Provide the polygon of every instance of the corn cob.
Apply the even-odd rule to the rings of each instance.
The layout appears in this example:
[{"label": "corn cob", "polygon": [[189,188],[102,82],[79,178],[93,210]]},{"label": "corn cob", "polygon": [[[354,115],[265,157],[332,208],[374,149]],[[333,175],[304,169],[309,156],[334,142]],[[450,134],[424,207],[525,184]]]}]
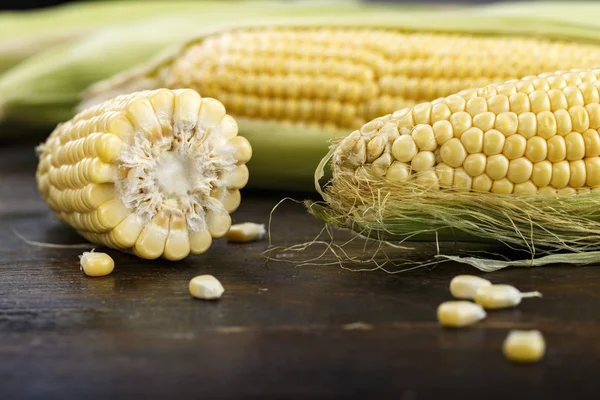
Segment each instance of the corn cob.
[{"label": "corn cob", "polygon": [[[250,139],[256,154],[249,166],[253,171],[250,187],[305,189],[311,186],[311,175],[304,173],[306,163],[313,169],[326,152],[326,142],[333,137],[343,136],[348,128],[355,128],[376,117],[468,88],[550,70],[600,64],[600,47],[597,43],[573,42],[527,37],[527,29],[519,36],[497,36],[503,26],[499,21],[486,27],[477,26],[451,32],[435,32],[427,26],[416,29],[406,15],[400,15],[388,26],[385,19],[378,21],[378,28],[368,27],[369,19],[367,14],[361,23],[343,17],[321,24],[312,19],[308,21],[277,21],[207,34],[189,42],[158,61],[92,86],[85,94],[84,106],[121,93],[158,87],[190,87],[222,101],[239,122],[241,134]],[[447,20],[434,26],[451,30],[459,19],[456,15],[445,13]],[[282,131],[288,132],[274,153],[270,137]],[[448,113],[448,110],[437,107],[434,113]],[[299,137],[292,143],[285,142],[294,134]],[[461,21],[477,18],[461,15]],[[273,172],[275,164],[282,167]]]},{"label": "corn cob", "polygon": [[[582,257],[600,249],[599,241],[600,201],[596,193],[600,185],[600,69],[575,69],[542,74],[461,91],[456,94],[407,108],[371,121],[352,133],[330,151],[333,178],[322,192],[326,204],[311,204],[310,208],[314,215],[335,225],[350,227],[371,236],[392,240],[457,240],[481,242],[500,242],[538,254],[569,250]],[[448,111],[444,113],[434,112],[441,109]]]},{"label": "corn cob", "polygon": [[230,215],[240,204],[240,189],[247,183],[248,170],[245,164],[251,157],[251,148],[246,139],[238,136],[236,121],[226,113],[222,104],[214,99],[201,97],[191,89],[168,90],[160,89],[119,96],[83,111],[67,122],[58,126],[40,148],[37,175],[38,187],[44,199],[60,219],[73,227],[83,236],[92,242],[133,253],[148,260],[163,257],[170,260],[184,259],[188,254],[202,254],[210,247],[212,239],[223,237],[231,225]]}]

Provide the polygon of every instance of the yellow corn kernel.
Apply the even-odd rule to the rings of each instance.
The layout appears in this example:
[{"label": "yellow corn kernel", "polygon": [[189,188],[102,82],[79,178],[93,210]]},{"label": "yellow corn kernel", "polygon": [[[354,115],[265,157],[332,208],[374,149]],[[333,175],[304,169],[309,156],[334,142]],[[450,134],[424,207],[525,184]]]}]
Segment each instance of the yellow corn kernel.
[{"label": "yellow corn kernel", "polygon": [[540,331],[536,330],[522,331],[524,330],[511,330],[505,339],[502,348],[503,353],[508,360],[518,363],[534,363],[539,361],[544,357],[546,349],[545,341]]},{"label": "yellow corn kernel", "polygon": [[80,267],[83,272],[88,276],[95,277],[105,276],[110,274],[114,269],[115,264],[113,259],[106,253],[98,252],[90,251],[92,252],[85,252],[79,256],[80,260]]},{"label": "yellow corn kernel", "polygon": [[541,297],[542,295],[538,291],[522,293],[513,286],[501,284],[496,284],[494,285],[484,286],[477,289],[474,298],[475,302],[486,309],[497,309],[518,306],[521,302],[522,298]]},{"label": "yellow corn kernel", "polygon": [[467,155],[467,152],[461,142],[459,138],[452,138],[442,145],[440,151],[440,155],[443,162],[448,165],[452,167],[460,167],[464,161]]},{"label": "yellow corn kernel", "polygon": [[227,240],[230,242],[241,243],[250,242],[262,239],[266,235],[266,230],[264,224],[259,224],[248,222],[247,223],[235,224],[231,226],[226,236]]},{"label": "yellow corn kernel", "polygon": [[450,291],[453,297],[460,299],[466,299],[470,300],[474,299],[476,291],[481,287],[488,286],[492,285],[490,281],[480,277],[471,275],[458,275],[453,278],[450,283]]},{"label": "yellow corn kernel", "polygon": [[459,328],[471,325],[482,320],[486,317],[486,312],[480,305],[467,301],[448,301],[439,305],[437,309],[437,317],[438,321],[442,326],[454,328]]},{"label": "yellow corn kernel", "polygon": [[197,276],[190,280],[189,285],[189,291],[191,295],[195,298],[206,300],[213,300],[221,298],[225,290],[221,283],[212,275],[201,275]]}]

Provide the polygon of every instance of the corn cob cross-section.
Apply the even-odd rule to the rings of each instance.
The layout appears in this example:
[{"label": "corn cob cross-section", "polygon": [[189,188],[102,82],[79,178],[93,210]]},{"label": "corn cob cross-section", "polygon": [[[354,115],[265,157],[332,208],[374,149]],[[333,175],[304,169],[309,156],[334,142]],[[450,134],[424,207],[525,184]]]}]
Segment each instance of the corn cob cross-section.
[{"label": "corn cob cross-section", "polygon": [[119,96],[83,111],[67,122],[59,125],[40,148],[37,175],[38,187],[44,199],[59,218],[70,225],[91,242],[134,253],[139,257],[150,259],[161,257],[171,260],[183,259],[190,254],[201,254],[209,248],[213,238],[224,237],[231,224],[230,214],[240,205],[240,190],[248,181],[248,170],[245,164],[251,157],[251,148],[247,140],[237,135],[237,124],[218,100],[202,97],[192,89],[158,89]]}]

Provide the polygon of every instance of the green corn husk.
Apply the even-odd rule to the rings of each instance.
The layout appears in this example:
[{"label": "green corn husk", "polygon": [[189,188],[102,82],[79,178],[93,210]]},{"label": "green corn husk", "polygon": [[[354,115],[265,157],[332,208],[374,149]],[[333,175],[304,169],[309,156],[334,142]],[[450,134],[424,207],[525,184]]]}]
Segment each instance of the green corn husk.
[{"label": "green corn husk", "polygon": [[[0,127],[2,131],[0,139],[14,138],[16,132],[34,134],[41,138],[58,123],[70,119],[76,112],[76,106],[81,99],[81,92],[94,82],[108,78],[131,67],[148,61],[159,52],[208,30],[214,30],[221,26],[235,26],[243,21],[272,16],[294,15],[299,17],[316,14],[327,16],[335,14],[356,12],[365,6],[356,1],[329,0],[325,1],[302,0],[288,3],[276,0],[237,0],[233,4],[226,2],[200,2],[200,8],[184,12],[174,12],[132,23],[127,23],[111,28],[104,29],[75,42],[57,46],[30,58],[0,76]],[[138,7],[145,8],[145,4],[134,2]],[[18,127],[18,131],[6,127]]]},{"label": "green corn husk", "polygon": [[[563,2],[559,3],[515,4],[499,6],[489,6],[437,11],[368,8],[361,11],[327,16],[314,16],[310,18],[293,18],[255,21],[242,26],[324,26],[375,27],[411,31],[448,32],[472,34],[533,36],[547,38],[600,44],[600,24],[594,16],[600,14],[600,4]],[[345,136],[349,131],[338,131],[332,132],[302,125],[283,125],[276,122],[265,122],[240,118],[239,122],[240,134],[246,137],[253,146],[254,155],[248,166],[251,172],[248,187],[268,189],[313,190],[312,172],[327,151],[328,144],[331,139]],[[209,30],[204,34],[170,50],[163,56],[145,66],[138,67],[93,86],[86,93],[82,108],[122,93],[165,86],[158,72],[167,69],[185,49],[200,42],[212,34],[219,34]]]},{"label": "green corn husk", "polygon": [[136,1],[91,1],[62,5],[38,10],[16,11],[8,11],[0,12],[0,74],[29,57],[46,50],[55,45],[64,44],[77,40],[99,29],[140,20],[166,13],[172,13],[185,10],[197,12],[217,6],[223,3],[216,0],[206,1],[156,1],[146,2],[142,5]]}]

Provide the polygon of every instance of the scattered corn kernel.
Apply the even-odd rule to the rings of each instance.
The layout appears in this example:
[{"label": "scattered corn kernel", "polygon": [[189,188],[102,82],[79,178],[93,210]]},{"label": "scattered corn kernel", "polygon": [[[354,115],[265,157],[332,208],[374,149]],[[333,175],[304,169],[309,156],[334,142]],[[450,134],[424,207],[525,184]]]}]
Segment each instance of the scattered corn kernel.
[{"label": "scattered corn kernel", "polygon": [[224,289],[222,285],[214,276],[210,275],[201,275],[195,277],[190,281],[189,286],[189,291],[192,296],[200,299],[211,300],[220,298],[224,292]]},{"label": "scattered corn kernel", "polygon": [[476,276],[468,275],[460,275],[453,278],[450,283],[450,291],[453,297],[460,299],[474,299],[476,291],[481,287],[490,286],[493,284],[490,281]]},{"label": "scattered corn kernel", "polygon": [[236,224],[231,226],[226,236],[228,241],[231,242],[242,243],[255,241],[264,238],[266,231],[264,224],[259,224],[248,222],[244,223]]},{"label": "scattered corn kernel", "polygon": [[468,301],[448,301],[439,305],[437,311],[437,317],[440,324],[447,327],[464,327],[475,323],[485,318],[486,314],[485,310],[479,305]]},{"label": "scattered corn kernel", "polygon": [[520,304],[522,298],[535,297],[542,297],[541,293],[536,291],[530,292],[522,293],[513,286],[501,284],[503,285],[491,285],[478,288],[475,294],[475,302],[486,309],[497,309],[511,307]]},{"label": "scattered corn kernel", "polygon": [[503,352],[506,358],[513,362],[524,363],[532,363],[538,361],[544,357],[546,347],[544,338],[540,331],[536,330],[522,331],[524,330],[511,330],[503,343]]},{"label": "scattered corn kernel", "polygon": [[90,252],[85,252],[79,256],[80,260],[80,268],[87,276],[96,277],[104,276],[108,275],[113,271],[114,267],[114,261],[107,253],[97,252],[92,251]]}]

